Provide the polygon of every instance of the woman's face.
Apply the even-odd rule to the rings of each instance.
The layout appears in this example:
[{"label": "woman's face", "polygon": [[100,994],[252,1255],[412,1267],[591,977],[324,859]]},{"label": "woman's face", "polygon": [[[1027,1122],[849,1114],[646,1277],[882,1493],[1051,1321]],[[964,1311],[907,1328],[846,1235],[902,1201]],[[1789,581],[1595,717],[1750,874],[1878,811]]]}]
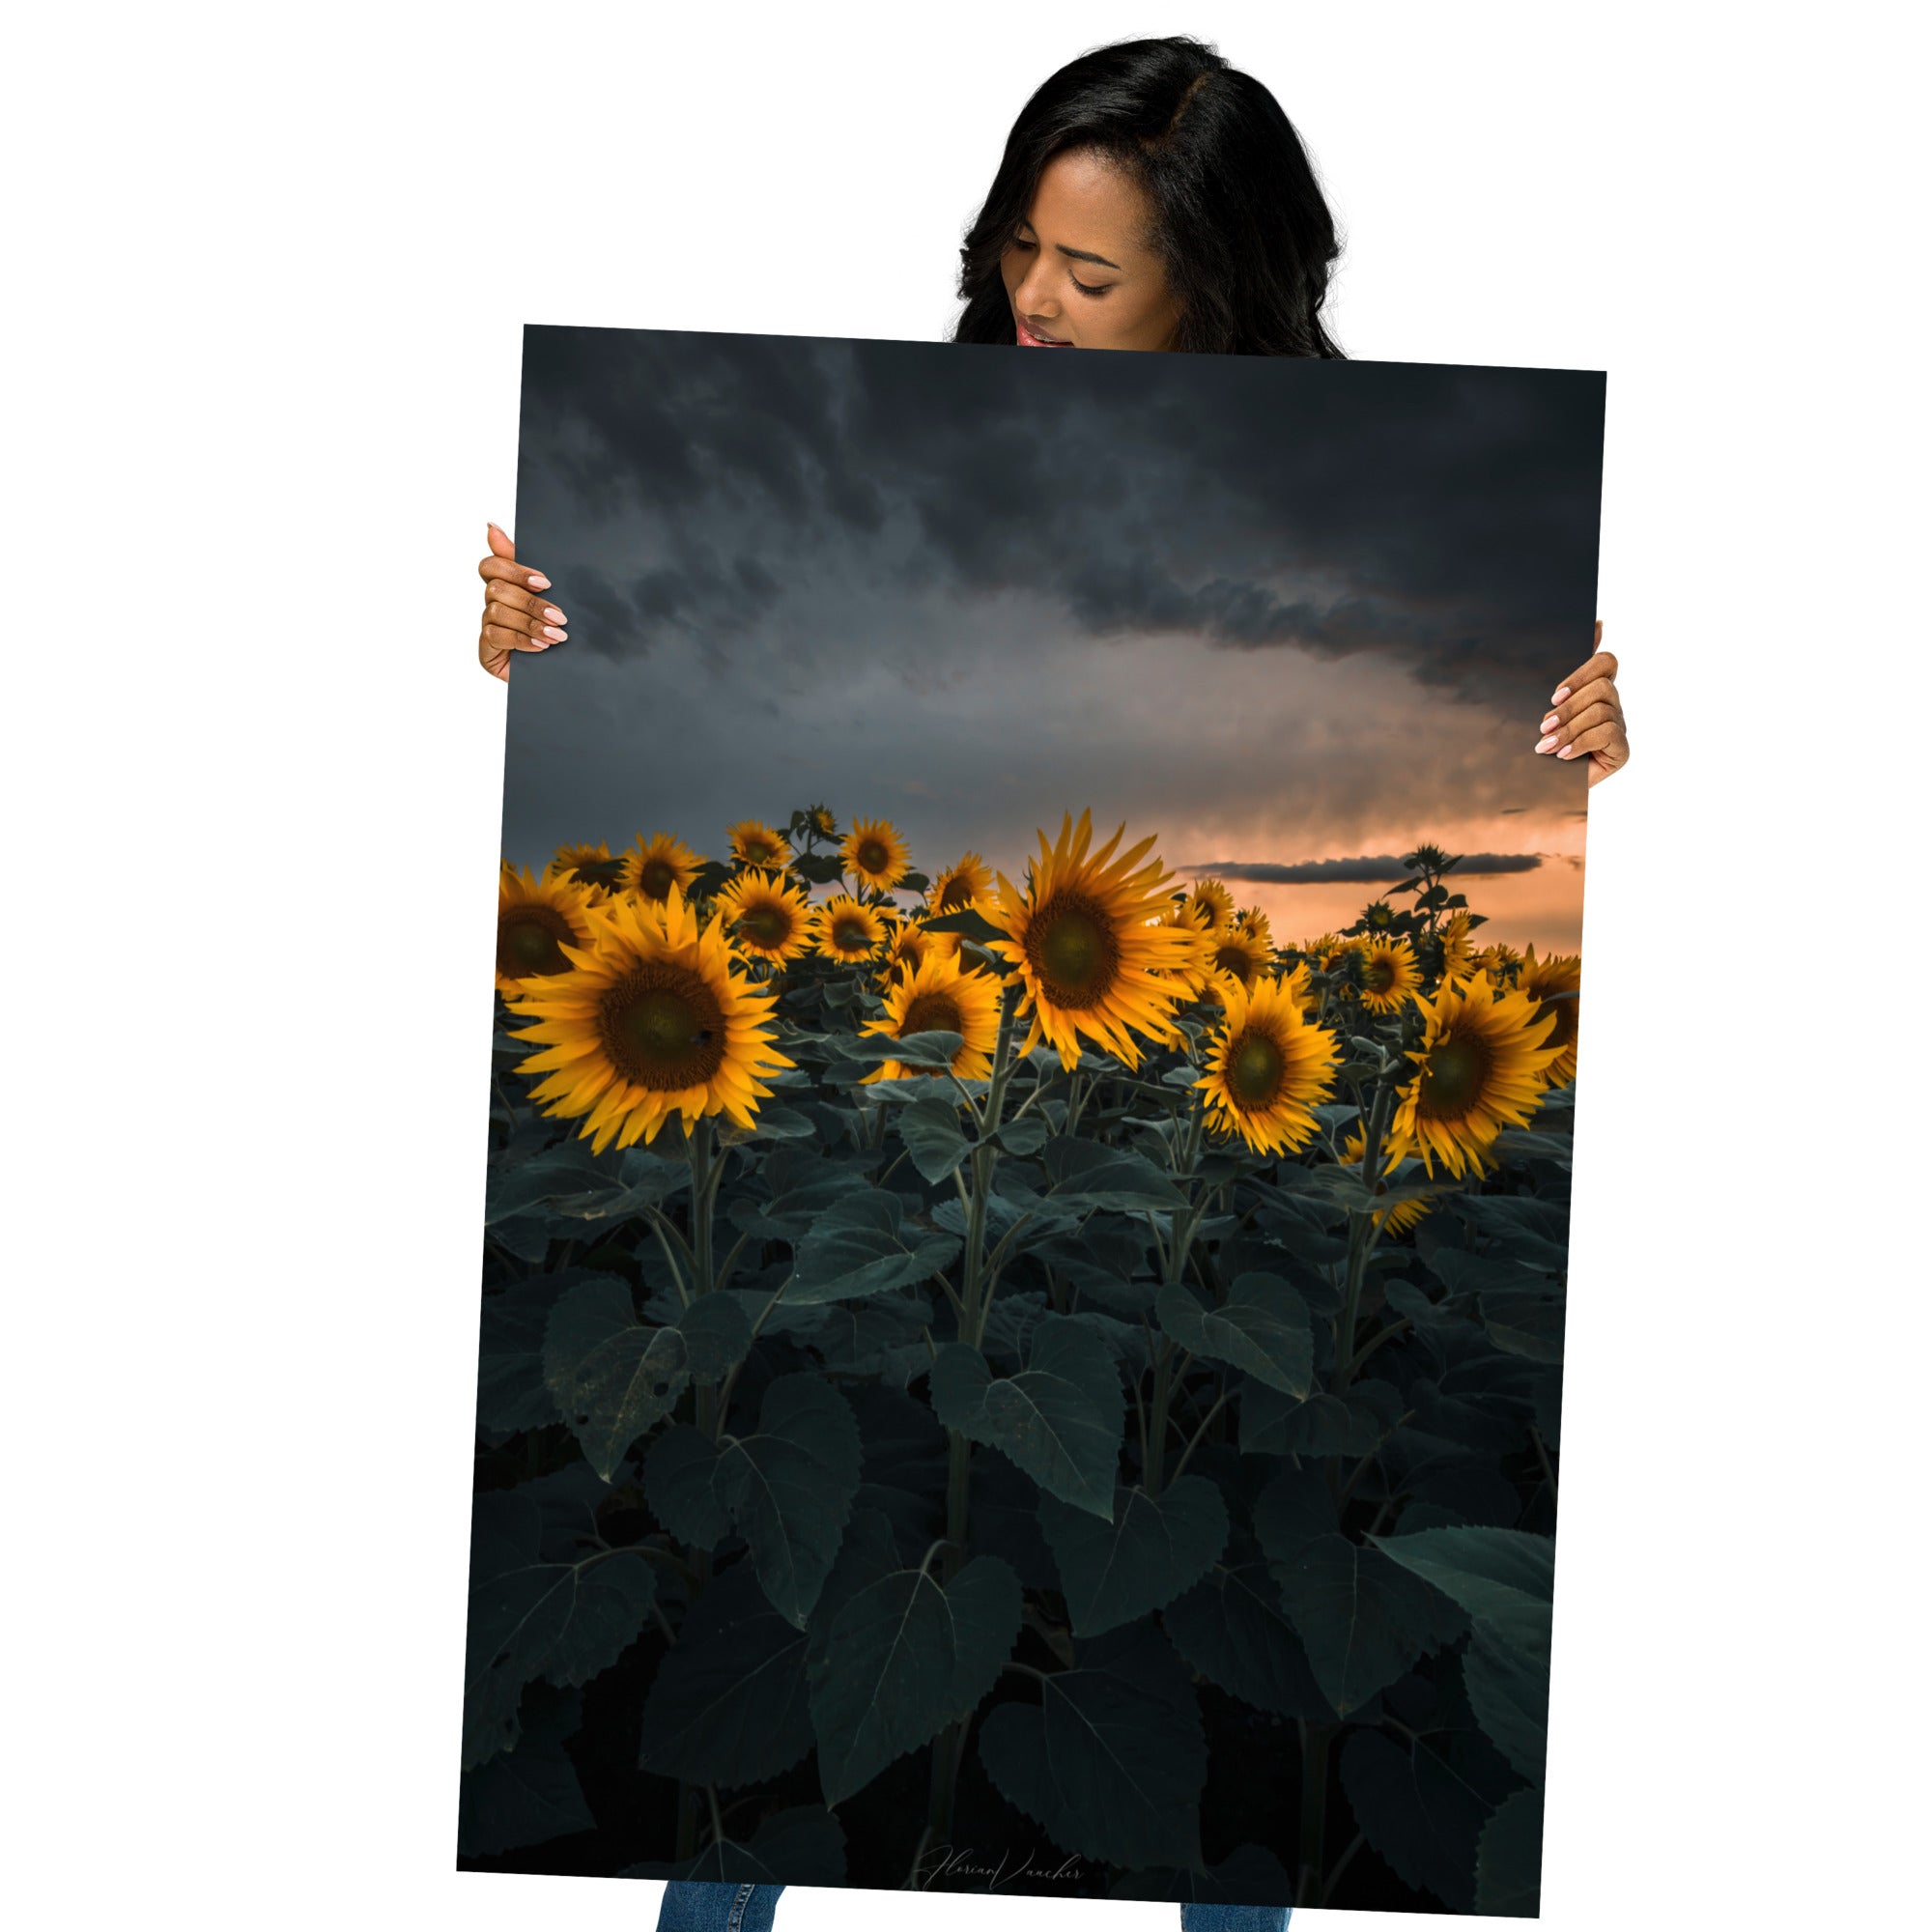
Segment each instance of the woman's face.
[{"label": "woman's face", "polygon": [[1017,345],[1149,351],[1169,349],[1180,318],[1162,268],[1145,241],[1152,226],[1151,210],[1138,186],[1115,164],[1088,151],[1058,155],[1042,172],[1033,203],[1002,258],[1003,278],[1014,312]]}]

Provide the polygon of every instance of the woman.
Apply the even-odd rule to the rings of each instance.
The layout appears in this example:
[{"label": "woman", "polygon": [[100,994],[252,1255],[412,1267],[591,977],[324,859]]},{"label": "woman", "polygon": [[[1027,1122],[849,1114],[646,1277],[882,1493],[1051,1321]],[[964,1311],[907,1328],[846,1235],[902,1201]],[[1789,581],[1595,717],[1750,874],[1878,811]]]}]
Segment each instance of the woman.
[{"label": "woman", "polygon": [[[1268,91],[1199,42],[1174,38],[1130,42],[1087,53],[1048,78],[1022,109],[980,213],[963,242],[955,341],[1034,347],[1340,356],[1320,317],[1338,245],[1332,220],[1293,128]],[[488,587],[478,655],[486,670],[506,679],[512,655],[565,640],[567,619],[546,576],[516,561],[512,541],[493,524],[480,572]],[[1588,760],[1591,785],[1621,767],[1629,755],[1611,655],[1600,651],[1561,679],[1538,728],[1537,753]],[[659,1932],[768,1932],[780,1886],[675,1883],[668,1887]],[[1279,1932],[1286,1907],[1183,1906],[1186,1932]],[[1320,1846],[1295,1886],[1302,1903],[1321,1900]]]},{"label": "woman", "polygon": [[[1340,356],[1320,317],[1340,243],[1296,133],[1269,91],[1194,40],[1132,41],[1084,55],[1049,77],[1021,110],[980,213],[963,242],[959,293],[965,303],[952,340],[1014,346]],[[1630,755],[1612,654],[1600,650],[1559,679],[1537,727],[1536,753],[1587,760],[1591,786],[1622,767]],[[487,584],[478,657],[486,669],[506,680],[512,654],[565,640],[567,619],[544,575],[516,562],[513,542],[493,524],[480,572]]]}]

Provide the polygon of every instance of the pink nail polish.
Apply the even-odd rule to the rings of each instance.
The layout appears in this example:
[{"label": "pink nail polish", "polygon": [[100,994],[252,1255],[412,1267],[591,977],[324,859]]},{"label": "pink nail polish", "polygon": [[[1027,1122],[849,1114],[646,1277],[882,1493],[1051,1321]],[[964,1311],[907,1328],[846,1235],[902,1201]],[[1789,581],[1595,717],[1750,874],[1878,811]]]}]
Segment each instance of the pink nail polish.
[{"label": "pink nail polish", "polygon": [[564,622],[564,613],[559,610],[546,606],[542,614],[551,622],[560,624]]},{"label": "pink nail polish", "polygon": [[553,641],[560,641],[565,639],[567,634],[561,629],[554,626],[546,626],[543,636]]},{"label": "pink nail polish", "polygon": [[1553,733],[1544,737],[1535,747],[1535,751],[1540,753],[1547,753],[1554,748],[1557,741]]},{"label": "pink nail polish", "polygon": [[551,580],[539,573],[530,572],[526,580],[528,586],[533,589],[539,590],[551,587]]},{"label": "pink nail polish", "polygon": [[541,651],[546,650],[550,647],[549,643],[541,639],[533,639],[529,648],[535,651]]},{"label": "pink nail polish", "polygon": [[1552,695],[1550,701],[1552,705],[1560,704],[1571,695],[1570,688],[1566,685],[1557,689]]},{"label": "pink nail polish", "polygon": [[1573,744],[1564,746],[1556,754],[1560,759],[1567,759],[1572,757],[1576,754],[1577,747]]},{"label": "pink nail polish", "polygon": [[1551,712],[1541,723],[1539,729],[1545,733],[1554,730],[1560,721],[1555,713]]}]

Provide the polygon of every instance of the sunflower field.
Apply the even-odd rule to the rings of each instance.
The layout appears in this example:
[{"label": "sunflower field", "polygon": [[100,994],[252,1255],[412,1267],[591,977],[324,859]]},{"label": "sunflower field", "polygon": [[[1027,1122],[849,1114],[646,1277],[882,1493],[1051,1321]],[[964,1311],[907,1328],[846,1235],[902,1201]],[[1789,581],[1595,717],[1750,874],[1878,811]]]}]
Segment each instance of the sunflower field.
[{"label": "sunflower field", "polygon": [[1350,929],[1288,943],[1215,879],[1177,882],[1143,839],[1067,817],[1013,882],[971,853],[927,875],[894,824],[813,808],[730,826],[715,858],[667,833],[559,851],[542,873],[502,867],[459,1856],[467,1867],[880,1887],[1008,1888],[1052,1893],[1532,1915],[1538,1896],[1579,961],[1480,944],[1449,854],[1426,845]]}]

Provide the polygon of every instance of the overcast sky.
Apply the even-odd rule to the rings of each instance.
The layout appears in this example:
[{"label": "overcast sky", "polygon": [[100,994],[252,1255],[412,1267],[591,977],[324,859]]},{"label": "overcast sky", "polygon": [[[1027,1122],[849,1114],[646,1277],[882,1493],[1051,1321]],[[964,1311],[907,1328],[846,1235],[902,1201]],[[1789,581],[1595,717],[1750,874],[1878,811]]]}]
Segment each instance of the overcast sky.
[{"label": "overcast sky", "polygon": [[531,327],[526,331],[517,531],[520,557],[552,577],[571,641],[512,667],[504,802],[504,854],[537,866],[558,842],[672,830],[704,854],[722,854],[726,823],[825,800],[840,817],[890,816],[928,871],[974,848],[1014,876],[1039,828],[1091,805],[1103,836],[1122,820],[1181,873],[1214,866],[1291,940],[1354,916],[1395,856],[1427,838],[1484,861],[1466,890],[1497,937],[1575,949],[1579,929],[1585,775],[1531,751],[1551,689],[1591,649],[1605,379],[1592,373],[1051,351],[702,333]]}]

